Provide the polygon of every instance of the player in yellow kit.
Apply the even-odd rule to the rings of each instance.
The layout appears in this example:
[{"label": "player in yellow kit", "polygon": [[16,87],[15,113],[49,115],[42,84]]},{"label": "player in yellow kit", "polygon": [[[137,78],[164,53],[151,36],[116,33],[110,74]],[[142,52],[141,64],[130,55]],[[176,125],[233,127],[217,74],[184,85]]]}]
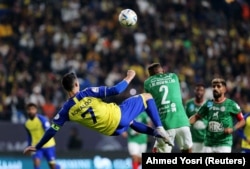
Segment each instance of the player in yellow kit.
[{"label": "player in yellow kit", "polygon": [[[64,104],[53,120],[53,124],[51,126],[46,132],[38,144],[34,147],[30,146],[25,149],[23,153],[27,154],[41,148],[49,139],[55,135],[58,130],[63,126],[65,122],[70,121],[76,122],[86,127],[108,136],[113,136],[120,135],[130,127],[138,132],[143,133],[162,138],[168,144],[168,138],[160,120],[157,108],[151,94],[145,93],[128,98],[119,105],[115,103],[106,103],[101,99],[110,96],[117,95],[124,91],[135,75],[135,70],[127,70],[127,76],[123,80],[114,86],[110,87],[105,86],[95,87],[90,87],[80,91],[79,81],[74,73],[69,73],[65,74],[62,80],[62,85],[68,94],[69,98]],[[138,115],[144,111],[148,114],[156,128],[156,130],[142,123],[140,123],[134,120]]]},{"label": "player in yellow kit", "polygon": [[239,135],[242,139],[241,144],[241,152],[244,153],[250,153],[250,113],[246,113],[244,116],[244,118],[246,122],[245,126],[239,130],[237,131]]},{"label": "player in yellow kit", "polygon": [[[27,131],[28,137],[28,145],[30,146],[34,146],[38,143],[45,132],[50,126],[50,124],[48,120],[45,116],[38,114],[37,115],[38,108],[37,110],[37,105],[33,103],[30,103],[26,105],[26,109],[28,116],[28,118],[24,125]],[[34,165],[34,169],[40,169],[40,166],[41,160],[44,156],[48,162],[50,169],[60,169],[60,166],[55,163],[55,142],[54,138],[50,138],[48,142],[43,145],[41,149],[37,151],[33,154],[32,155]]]}]

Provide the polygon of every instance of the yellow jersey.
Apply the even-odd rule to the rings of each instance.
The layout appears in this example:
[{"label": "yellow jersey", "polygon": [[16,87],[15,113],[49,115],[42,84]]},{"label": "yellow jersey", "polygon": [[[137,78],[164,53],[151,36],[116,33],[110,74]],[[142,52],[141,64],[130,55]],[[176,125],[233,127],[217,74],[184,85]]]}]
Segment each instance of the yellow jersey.
[{"label": "yellow jersey", "polygon": [[[50,124],[47,118],[46,117],[39,114],[33,119],[28,119],[24,124],[28,134],[28,145],[35,146],[40,140],[44,134],[46,130],[50,127]],[[52,138],[45,144],[44,144],[43,148],[46,148],[50,147],[55,146],[55,142],[54,138]]]},{"label": "yellow jersey", "polygon": [[53,122],[55,124],[61,126],[67,121],[71,121],[76,122],[84,126],[103,134],[108,136],[112,135],[117,128],[120,122],[121,116],[121,112],[120,108],[117,104],[113,103],[108,103],[104,102],[101,98],[106,97],[107,93],[106,87],[91,87],[79,92],[73,97],[68,100],[63,106],[56,116],[54,117]]},{"label": "yellow jersey", "polygon": [[[244,129],[243,127],[243,132],[246,138],[249,139],[250,139],[250,113],[246,115],[245,114],[245,119],[246,123]],[[248,149],[250,149],[250,144],[248,143],[243,139],[242,138],[241,147],[241,148]]]}]

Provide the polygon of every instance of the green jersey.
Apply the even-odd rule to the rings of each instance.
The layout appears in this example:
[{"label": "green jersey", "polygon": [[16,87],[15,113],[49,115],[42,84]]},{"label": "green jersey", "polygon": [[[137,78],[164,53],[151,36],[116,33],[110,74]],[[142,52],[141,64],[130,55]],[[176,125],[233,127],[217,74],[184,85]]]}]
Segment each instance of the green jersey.
[{"label": "green jersey", "polygon": [[[186,112],[189,119],[193,114],[194,114],[198,112],[199,108],[206,102],[205,100],[202,104],[198,104],[196,103],[194,98],[187,100],[186,104],[185,105]],[[204,142],[206,129],[197,129],[192,126],[194,125],[191,125],[190,129],[192,134],[192,138],[193,142]],[[207,121],[206,118],[202,118],[202,122],[206,125],[207,125]]]},{"label": "green jersey", "polygon": [[174,73],[165,73],[163,74],[158,74],[151,76],[147,79],[145,80],[144,84],[144,88],[146,92],[151,93],[157,105],[160,115],[161,120],[165,129],[167,130],[186,126],[190,126],[188,117],[187,116],[183,104],[180,86],[179,80],[178,76]]},{"label": "green jersey", "polygon": [[198,114],[202,117],[207,118],[208,122],[208,124],[206,132],[206,136],[205,143],[204,141],[205,146],[232,146],[233,142],[233,138],[232,134],[225,134],[224,131],[225,128],[233,128],[235,115],[242,111],[241,110],[238,104],[232,100],[230,99],[226,99],[222,102],[220,103],[216,103],[212,101],[214,100],[209,100],[199,109]]},{"label": "green jersey", "polygon": [[[130,128],[129,127],[128,134],[128,142],[135,142],[141,144],[147,144],[148,136],[146,134],[138,133],[132,129]],[[145,123],[143,124],[148,124],[150,120],[148,116],[144,111],[143,113],[142,113],[138,116],[137,116],[135,120],[138,122]]]}]

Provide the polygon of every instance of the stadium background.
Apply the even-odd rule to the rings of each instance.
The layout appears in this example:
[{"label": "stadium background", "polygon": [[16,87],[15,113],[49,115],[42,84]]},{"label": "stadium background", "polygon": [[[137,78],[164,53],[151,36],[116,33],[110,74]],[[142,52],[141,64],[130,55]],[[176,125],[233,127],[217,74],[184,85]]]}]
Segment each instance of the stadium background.
[{"label": "stadium background", "polygon": [[[119,0],[115,1],[109,0],[93,0],[89,1],[83,0],[0,0],[0,134],[0,167],[13,169],[16,163],[16,168],[31,164],[30,158],[22,156],[22,151],[25,146],[25,134],[22,125],[26,117],[24,109],[25,102],[30,101],[37,102],[40,106],[40,112],[51,118],[67,97],[60,86],[60,78],[65,72],[75,71],[81,79],[81,87],[104,85],[112,85],[121,79],[128,68],[136,70],[137,76],[125,93],[117,97],[113,97],[107,100],[119,103],[126,97],[143,91],[143,82],[147,76],[145,69],[149,63],[160,61],[167,70],[177,72],[180,78],[184,101],[193,96],[192,88],[196,82],[204,82],[207,86],[207,97],[211,97],[210,81],[213,76],[220,75],[227,79],[228,89],[228,96],[237,101],[245,113],[250,111],[250,38],[249,34],[250,26],[250,12],[248,0],[227,1],[223,0]],[[129,168],[130,162],[126,147],[126,140],[120,137],[108,138],[69,123],[56,135],[58,156],[65,164],[71,164],[67,169],[73,169],[83,165],[83,168],[89,168],[88,164],[93,166],[95,160],[99,164]],[[138,26],[134,29],[123,29],[117,21],[119,11],[125,8],[130,8],[135,10],[138,16]],[[72,151],[67,148],[67,142],[72,125],[79,129],[79,135],[84,143],[80,151]],[[234,151],[237,152],[239,148],[239,140],[235,137]],[[63,160],[89,159],[91,161],[64,161]],[[148,141],[150,147],[152,138]]]}]

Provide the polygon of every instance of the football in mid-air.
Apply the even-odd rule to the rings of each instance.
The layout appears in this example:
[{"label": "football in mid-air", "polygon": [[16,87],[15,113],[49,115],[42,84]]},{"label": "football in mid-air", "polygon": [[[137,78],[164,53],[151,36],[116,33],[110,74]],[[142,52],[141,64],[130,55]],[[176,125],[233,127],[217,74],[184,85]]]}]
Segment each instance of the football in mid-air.
[{"label": "football in mid-air", "polygon": [[120,24],[124,27],[130,27],[134,26],[137,22],[137,14],[131,9],[125,9],[121,11],[119,15],[119,20]]}]

